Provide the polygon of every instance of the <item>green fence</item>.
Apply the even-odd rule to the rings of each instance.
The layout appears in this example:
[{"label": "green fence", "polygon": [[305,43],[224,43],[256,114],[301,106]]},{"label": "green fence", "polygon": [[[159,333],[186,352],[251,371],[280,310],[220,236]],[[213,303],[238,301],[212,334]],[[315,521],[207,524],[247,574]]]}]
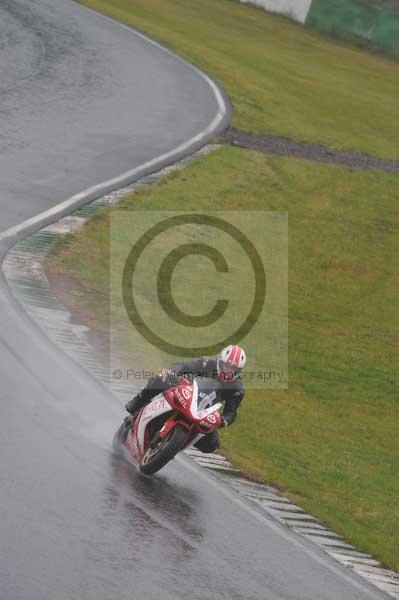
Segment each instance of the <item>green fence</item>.
[{"label": "green fence", "polygon": [[389,11],[372,6],[361,0],[313,0],[305,24],[322,32],[345,38],[352,36],[362,38],[368,41],[373,45],[391,55],[399,58],[399,15]]}]

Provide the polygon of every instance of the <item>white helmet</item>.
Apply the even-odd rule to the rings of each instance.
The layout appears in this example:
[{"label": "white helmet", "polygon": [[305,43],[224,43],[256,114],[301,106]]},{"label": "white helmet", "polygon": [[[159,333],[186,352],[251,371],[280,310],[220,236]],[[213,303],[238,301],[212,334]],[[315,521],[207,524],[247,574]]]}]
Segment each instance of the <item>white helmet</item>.
[{"label": "white helmet", "polygon": [[239,376],[246,363],[246,356],[244,350],[240,347],[236,345],[230,345],[221,351],[217,359],[217,368],[219,379],[223,381],[235,381]]}]

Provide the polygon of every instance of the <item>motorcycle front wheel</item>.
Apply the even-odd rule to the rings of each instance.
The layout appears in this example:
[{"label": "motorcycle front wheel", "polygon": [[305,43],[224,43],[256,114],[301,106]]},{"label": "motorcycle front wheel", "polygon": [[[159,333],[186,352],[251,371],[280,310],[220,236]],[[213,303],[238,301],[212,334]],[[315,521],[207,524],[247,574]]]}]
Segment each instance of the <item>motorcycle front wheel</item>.
[{"label": "motorcycle front wheel", "polygon": [[146,475],[152,475],[158,471],[170,461],[183,447],[188,433],[186,428],[181,425],[176,425],[170,433],[153,448],[149,448],[143,458],[139,466],[141,472]]}]

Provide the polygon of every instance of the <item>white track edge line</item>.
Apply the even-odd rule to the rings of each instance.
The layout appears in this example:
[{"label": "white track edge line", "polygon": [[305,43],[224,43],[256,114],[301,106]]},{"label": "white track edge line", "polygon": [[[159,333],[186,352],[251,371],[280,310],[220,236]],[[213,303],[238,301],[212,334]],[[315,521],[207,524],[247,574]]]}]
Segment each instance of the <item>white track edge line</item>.
[{"label": "white track edge line", "polygon": [[150,169],[174,156],[184,152],[194,144],[200,142],[214,131],[226,115],[227,108],[221,92],[215,82],[198,68],[181,57],[140,32],[103,14],[83,6],[78,5],[113,23],[125,29],[174,58],[187,65],[199,75],[210,86],[218,105],[218,110],[215,117],[208,126],[199,133],[173,149],[113,178],[94,185],[76,194],[64,201],[18,224],[0,232],[0,242],[12,239],[17,235],[47,219],[56,218],[63,210],[73,209],[76,204],[87,197],[100,192],[104,188],[112,186],[116,189],[118,185],[124,183],[127,179],[132,178],[141,171],[145,169]]}]

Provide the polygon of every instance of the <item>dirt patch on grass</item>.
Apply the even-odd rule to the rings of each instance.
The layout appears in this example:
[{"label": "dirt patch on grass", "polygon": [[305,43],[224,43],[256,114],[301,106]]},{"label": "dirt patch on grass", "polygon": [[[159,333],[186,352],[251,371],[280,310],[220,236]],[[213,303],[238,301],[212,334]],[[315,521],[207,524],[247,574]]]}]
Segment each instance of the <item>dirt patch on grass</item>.
[{"label": "dirt patch on grass", "polygon": [[285,137],[270,135],[258,135],[237,130],[232,128],[227,131],[222,137],[223,142],[232,146],[248,149],[279,156],[287,156],[319,162],[336,164],[358,169],[367,169],[372,168],[381,170],[391,173],[399,173],[399,160],[382,159],[365,154],[356,152],[344,152],[319,144],[315,144],[303,142],[298,142]]}]

